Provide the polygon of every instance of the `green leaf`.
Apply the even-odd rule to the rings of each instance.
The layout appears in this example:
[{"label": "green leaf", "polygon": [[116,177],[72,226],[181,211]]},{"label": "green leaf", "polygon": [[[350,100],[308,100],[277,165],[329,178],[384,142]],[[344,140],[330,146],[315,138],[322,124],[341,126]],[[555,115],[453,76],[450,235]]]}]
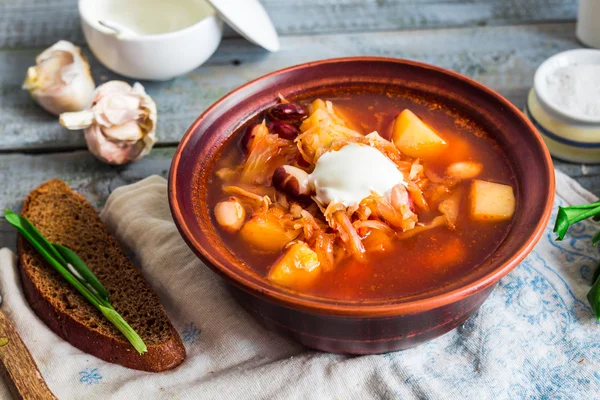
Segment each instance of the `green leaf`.
[{"label": "green leaf", "polygon": [[595,314],[597,319],[600,320],[600,279],[597,278],[595,282],[590,290],[587,295],[587,299]]},{"label": "green leaf", "polygon": [[565,207],[559,207],[555,224],[553,231],[557,234],[557,240],[562,240],[566,234],[569,227],[574,224],[587,218],[600,216],[600,202],[584,205]]},{"label": "green leaf", "polygon": [[35,227],[31,222],[15,213],[10,210],[6,209],[5,212],[5,219],[14,226],[18,229],[27,231],[31,238],[36,241],[45,248],[46,252],[50,253],[53,257],[63,265],[66,265],[66,261],[64,259],[52,245]]},{"label": "green leaf", "polygon": [[122,317],[118,312],[111,307],[100,306],[99,310],[100,310],[105,317],[123,334],[138,352],[139,354],[143,354],[147,351],[147,347],[141,338]]},{"label": "green leaf", "polygon": [[10,210],[6,210],[5,215],[6,219],[14,226],[28,232],[31,239],[35,241],[68,270],[68,263],[74,268],[77,273],[72,275],[84,285],[90,285],[92,291],[103,301],[108,304],[108,293],[106,290],[87,266],[74,252],[62,245],[50,243],[35,227],[32,223],[25,218],[18,215]]},{"label": "green leaf", "polygon": [[108,292],[86,264],[77,254],[68,248],[59,244],[54,243],[52,244],[66,261],[77,273],[82,279],[79,280],[89,285],[93,292],[104,301],[105,305],[109,304]]},{"label": "green leaf", "polygon": [[595,246],[599,244],[597,243],[600,243],[600,231],[599,231],[593,236],[592,240],[592,244]]},{"label": "green leaf", "polygon": [[553,231],[558,234],[557,240],[563,240],[564,237],[570,225],[569,223],[569,219],[565,210],[563,207],[559,207],[555,224]]},{"label": "green leaf", "polygon": [[600,201],[597,202],[580,205],[575,205],[567,207],[565,207],[566,209],[571,210],[586,210],[593,209],[599,207],[600,207]]},{"label": "green leaf", "polygon": [[600,263],[598,263],[593,274],[593,276],[591,282],[592,285],[597,281],[600,276]]},{"label": "green leaf", "polygon": [[82,295],[96,307],[99,305],[99,300],[86,288],[55,258],[48,249],[53,247],[45,245],[45,243],[50,243],[45,240],[42,244],[37,240],[36,235],[32,235],[30,230],[26,229],[32,224],[23,217],[21,217],[11,212],[6,219],[11,224],[16,227],[19,232],[42,256],[48,263],[58,271],[60,275],[79,291]]},{"label": "green leaf", "polygon": [[9,210],[6,210],[5,215],[6,220],[18,230],[19,232],[58,273],[107,318],[119,331],[123,333],[137,351],[141,354],[145,353],[147,349],[141,337],[137,334],[108,302],[104,303],[103,299],[99,297],[75,277],[72,272],[65,267],[67,263],[52,244],[45,239],[41,233],[25,218],[20,216]]}]

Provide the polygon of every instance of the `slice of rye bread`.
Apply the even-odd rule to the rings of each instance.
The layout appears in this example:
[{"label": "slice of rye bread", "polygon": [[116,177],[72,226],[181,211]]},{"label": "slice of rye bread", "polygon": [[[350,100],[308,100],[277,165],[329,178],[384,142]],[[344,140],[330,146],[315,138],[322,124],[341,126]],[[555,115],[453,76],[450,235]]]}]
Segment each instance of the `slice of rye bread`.
[{"label": "slice of rye bread", "polygon": [[134,369],[156,372],[171,369],[182,363],[186,354],[181,339],[169,320],[157,296],[107,230],[93,206],[81,195],[73,191],[61,180],[52,180],[43,184],[29,194],[24,203],[22,215],[30,220],[49,241],[61,244],[73,250],[82,258],[106,288],[112,305],[142,338],[147,346],[147,353],[140,355],[127,340],[111,323],[44,260],[26,240],[19,236],[18,245],[20,272],[25,297],[33,310],[53,331],[76,347],[103,360]]}]

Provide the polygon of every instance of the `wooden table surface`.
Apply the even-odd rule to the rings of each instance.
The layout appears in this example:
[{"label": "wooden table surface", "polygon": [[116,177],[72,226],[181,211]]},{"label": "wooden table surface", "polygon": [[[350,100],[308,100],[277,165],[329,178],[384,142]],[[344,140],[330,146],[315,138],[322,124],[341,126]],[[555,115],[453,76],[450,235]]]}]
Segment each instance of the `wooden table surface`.
[{"label": "wooden table surface", "polygon": [[[15,234],[2,217],[6,207],[18,211],[26,194],[40,183],[58,177],[81,192],[98,207],[102,206],[108,194],[118,186],[131,183],[152,174],[167,175],[175,147],[188,126],[210,104],[240,84],[274,70],[308,61],[334,57],[364,55],[399,57],[427,62],[463,73],[498,91],[519,107],[523,107],[536,67],[548,57],[560,51],[582,47],[574,36],[577,0],[298,0],[294,1],[262,0],[281,36],[282,51],[270,54],[237,36],[229,29],[217,52],[206,64],[188,74],[166,82],[143,82],[149,94],[155,99],[159,109],[158,144],[148,157],[128,166],[112,167],[99,162],[87,152],[82,134],[68,131],[59,125],[56,118],[41,110],[21,88],[26,69],[43,49],[63,38],[83,47],[90,60],[96,84],[113,79],[123,79],[97,62],[87,48],[80,27],[75,0],[0,0],[0,247],[15,248]],[[576,179],[586,188],[600,196],[600,166],[571,164],[555,160],[555,166]]]}]

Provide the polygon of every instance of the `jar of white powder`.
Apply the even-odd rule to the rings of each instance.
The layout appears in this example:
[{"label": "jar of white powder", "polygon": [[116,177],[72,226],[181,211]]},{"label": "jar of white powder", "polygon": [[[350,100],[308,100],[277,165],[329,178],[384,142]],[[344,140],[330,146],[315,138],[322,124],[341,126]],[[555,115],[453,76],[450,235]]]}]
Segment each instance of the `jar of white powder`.
[{"label": "jar of white powder", "polygon": [[569,161],[581,163],[600,163],[600,50],[578,49],[556,54],[540,65],[534,77],[534,87],[530,92],[525,110],[526,114],[539,131],[553,156]]}]

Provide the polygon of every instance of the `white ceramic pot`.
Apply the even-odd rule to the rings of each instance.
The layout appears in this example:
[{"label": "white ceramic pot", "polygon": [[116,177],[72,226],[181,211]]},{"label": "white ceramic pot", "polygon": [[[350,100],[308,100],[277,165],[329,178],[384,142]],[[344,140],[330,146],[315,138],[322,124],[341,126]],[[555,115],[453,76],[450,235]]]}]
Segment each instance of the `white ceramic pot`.
[{"label": "white ceramic pot", "polygon": [[[213,9],[202,0],[170,0],[153,7],[152,2],[113,0],[79,0],[79,10],[83,31],[88,44],[94,55],[108,68],[124,76],[136,79],[153,80],[167,80],[190,71],[201,65],[215,52],[222,38],[223,25]],[[119,8],[117,16],[124,15],[128,17],[128,26],[134,30],[138,28],[133,24],[145,24],[151,29],[159,25],[163,32],[146,31],[134,36],[129,35],[120,37],[112,30],[100,24],[99,20],[116,20],[111,13],[115,13],[115,7],[124,7],[127,3],[127,14]],[[189,10],[188,15],[182,14],[190,19],[197,15],[199,19],[179,29],[176,28],[184,21],[176,15],[151,15],[162,11],[160,7],[175,7],[180,13]]]},{"label": "white ceramic pot", "polygon": [[571,162],[580,163],[600,163],[600,125],[582,123],[578,123],[572,120],[562,118],[548,111],[546,107],[542,106],[536,94],[534,89],[531,89],[527,100],[527,104],[524,111],[526,115],[532,122],[542,137],[551,154],[560,159]]},{"label": "white ceramic pot", "polygon": [[600,50],[582,49],[575,49],[556,54],[548,59],[538,67],[534,77],[534,87],[529,94],[524,112],[536,127],[543,138],[552,155],[563,160],[580,163],[600,163],[600,117],[578,114],[560,107],[553,102],[547,86],[548,77],[559,68],[574,65],[600,65]]},{"label": "white ceramic pot", "polygon": [[579,6],[576,33],[580,41],[586,45],[591,47],[600,48],[600,0],[579,0]]}]

